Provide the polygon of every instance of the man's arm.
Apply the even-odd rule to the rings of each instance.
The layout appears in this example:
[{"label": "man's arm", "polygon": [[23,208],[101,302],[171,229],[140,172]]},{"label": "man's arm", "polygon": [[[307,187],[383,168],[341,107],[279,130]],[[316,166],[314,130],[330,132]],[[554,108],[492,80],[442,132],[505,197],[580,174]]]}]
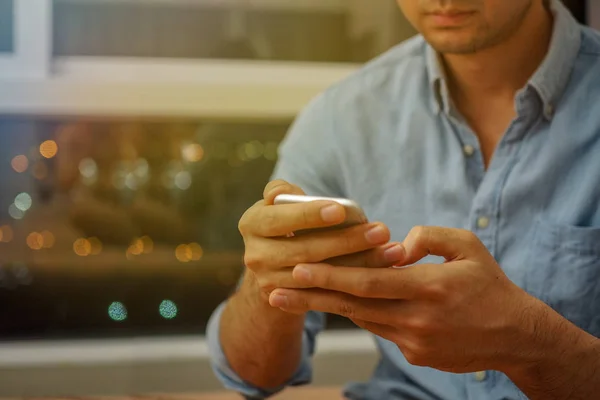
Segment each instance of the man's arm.
[{"label": "man's arm", "polygon": [[560,400],[564,399],[575,400],[586,400],[600,397],[600,340],[577,327],[541,302],[526,313],[528,318],[535,318],[538,328],[534,330],[535,335],[528,339],[532,347],[531,360],[507,371],[509,378],[532,400]]},{"label": "man's arm", "polygon": [[250,272],[245,277],[240,289],[228,302],[223,312],[220,323],[220,341],[225,355],[231,367],[239,376],[243,380],[255,386],[266,390],[279,388],[288,382],[300,366],[302,354],[302,337],[305,317],[283,312],[269,306],[268,299],[261,293]]},{"label": "man's arm", "polygon": [[[229,389],[237,390],[249,396],[266,397],[282,389],[287,385],[298,385],[310,382],[312,372],[310,363],[315,343],[315,336],[324,328],[325,317],[322,313],[310,312],[303,316],[293,315],[270,307],[268,300],[258,287],[252,272],[248,270],[238,291],[214,314],[207,334],[213,360],[213,365],[219,377]],[[279,161],[271,179],[280,179],[293,182],[312,195],[340,197],[335,188],[336,173],[335,159],[329,156],[329,124],[325,120],[331,117],[325,95],[320,95],[298,117],[279,150]]]}]

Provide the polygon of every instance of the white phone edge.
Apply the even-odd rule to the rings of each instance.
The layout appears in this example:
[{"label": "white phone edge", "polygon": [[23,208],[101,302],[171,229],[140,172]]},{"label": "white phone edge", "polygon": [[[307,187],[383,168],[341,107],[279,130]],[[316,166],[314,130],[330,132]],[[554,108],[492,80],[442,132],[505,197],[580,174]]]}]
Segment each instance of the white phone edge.
[{"label": "white phone edge", "polygon": [[347,212],[347,220],[341,225],[353,225],[367,223],[368,219],[362,207],[355,201],[345,198],[339,198],[316,196],[297,195],[287,194],[281,194],[275,197],[274,202],[275,205],[306,203],[314,201],[333,201],[345,207]]}]

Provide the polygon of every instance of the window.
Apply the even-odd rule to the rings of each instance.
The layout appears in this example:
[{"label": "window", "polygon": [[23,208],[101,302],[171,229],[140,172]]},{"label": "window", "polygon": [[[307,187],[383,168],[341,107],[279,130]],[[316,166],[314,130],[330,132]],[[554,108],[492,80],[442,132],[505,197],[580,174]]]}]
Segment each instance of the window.
[{"label": "window", "polygon": [[[97,337],[202,333],[212,309],[230,294],[242,270],[243,245],[236,224],[243,212],[259,198],[276,162],[276,149],[297,113],[313,96],[354,71],[360,64],[414,33],[391,0],[121,0],[22,0],[9,2],[14,20],[6,37],[13,36],[14,52],[0,59],[0,177],[4,185],[0,198],[0,302],[11,305],[0,310],[0,339]],[[332,318],[329,327],[354,326],[342,318]]]},{"label": "window", "polygon": [[[117,2],[102,0],[54,0],[53,47],[55,56],[146,57],[232,59],[329,62],[363,62],[412,34],[393,1],[378,1],[381,5],[372,7],[363,0],[230,0],[226,1],[208,0],[183,1],[179,0],[162,0],[147,2],[127,0]],[[387,17],[372,14],[390,11]]]},{"label": "window", "polygon": [[14,0],[0,0],[0,53],[10,53],[14,52]]}]

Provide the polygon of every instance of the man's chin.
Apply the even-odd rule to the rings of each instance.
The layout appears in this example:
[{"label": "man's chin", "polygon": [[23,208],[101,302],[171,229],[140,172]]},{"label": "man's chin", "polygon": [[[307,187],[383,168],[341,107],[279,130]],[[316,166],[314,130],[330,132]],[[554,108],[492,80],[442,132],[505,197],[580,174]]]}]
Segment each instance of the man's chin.
[{"label": "man's chin", "polygon": [[443,40],[427,39],[428,43],[440,54],[446,54],[465,55],[472,54],[478,52],[481,48],[480,44],[473,40]]}]

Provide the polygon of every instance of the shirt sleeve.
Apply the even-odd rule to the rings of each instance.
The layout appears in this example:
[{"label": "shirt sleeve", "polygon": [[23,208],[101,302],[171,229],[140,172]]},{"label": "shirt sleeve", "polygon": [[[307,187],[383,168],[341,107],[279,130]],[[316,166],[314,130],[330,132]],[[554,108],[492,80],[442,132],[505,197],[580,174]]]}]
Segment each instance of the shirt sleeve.
[{"label": "shirt sleeve", "polygon": [[[279,160],[271,179],[282,179],[299,186],[309,195],[341,197],[341,185],[339,185],[339,166],[330,137],[332,133],[327,120],[329,116],[326,94],[322,94],[310,103],[295,121],[279,149]],[[227,302],[223,302],[215,311],[209,321],[206,335],[213,369],[217,377],[226,388],[240,393],[250,398],[262,399],[272,396],[288,386],[296,386],[310,383],[312,378],[312,357],[315,350],[317,334],[325,328],[325,314],[317,312],[309,312],[306,317],[302,342],[302,359],[296,372],[286,384],[277,388],[258,388],[243,381],[230,366],[223,351],[219,338],[220,319]]]},{"label": "shirt sleeve", "polygon": [[209,322],[206,333],[212,368],[215,374],[226,389],[235,391],[253,399],[262,399],[267,398],[279,392],[289,386],[297,386],[310,383],[312,379],[312,357],[315,351],[316,335],[325,327],[325,317],[322,313],[314,312],[309,312],[306,317],[302,341],[302,355],[300,365],[294,374],[286,384],[275,388],[260,388],[252,385],[242,380],[230,366],[221,346],[219,332],[221,317],[226,303],[224,302],[214,312]]}]

